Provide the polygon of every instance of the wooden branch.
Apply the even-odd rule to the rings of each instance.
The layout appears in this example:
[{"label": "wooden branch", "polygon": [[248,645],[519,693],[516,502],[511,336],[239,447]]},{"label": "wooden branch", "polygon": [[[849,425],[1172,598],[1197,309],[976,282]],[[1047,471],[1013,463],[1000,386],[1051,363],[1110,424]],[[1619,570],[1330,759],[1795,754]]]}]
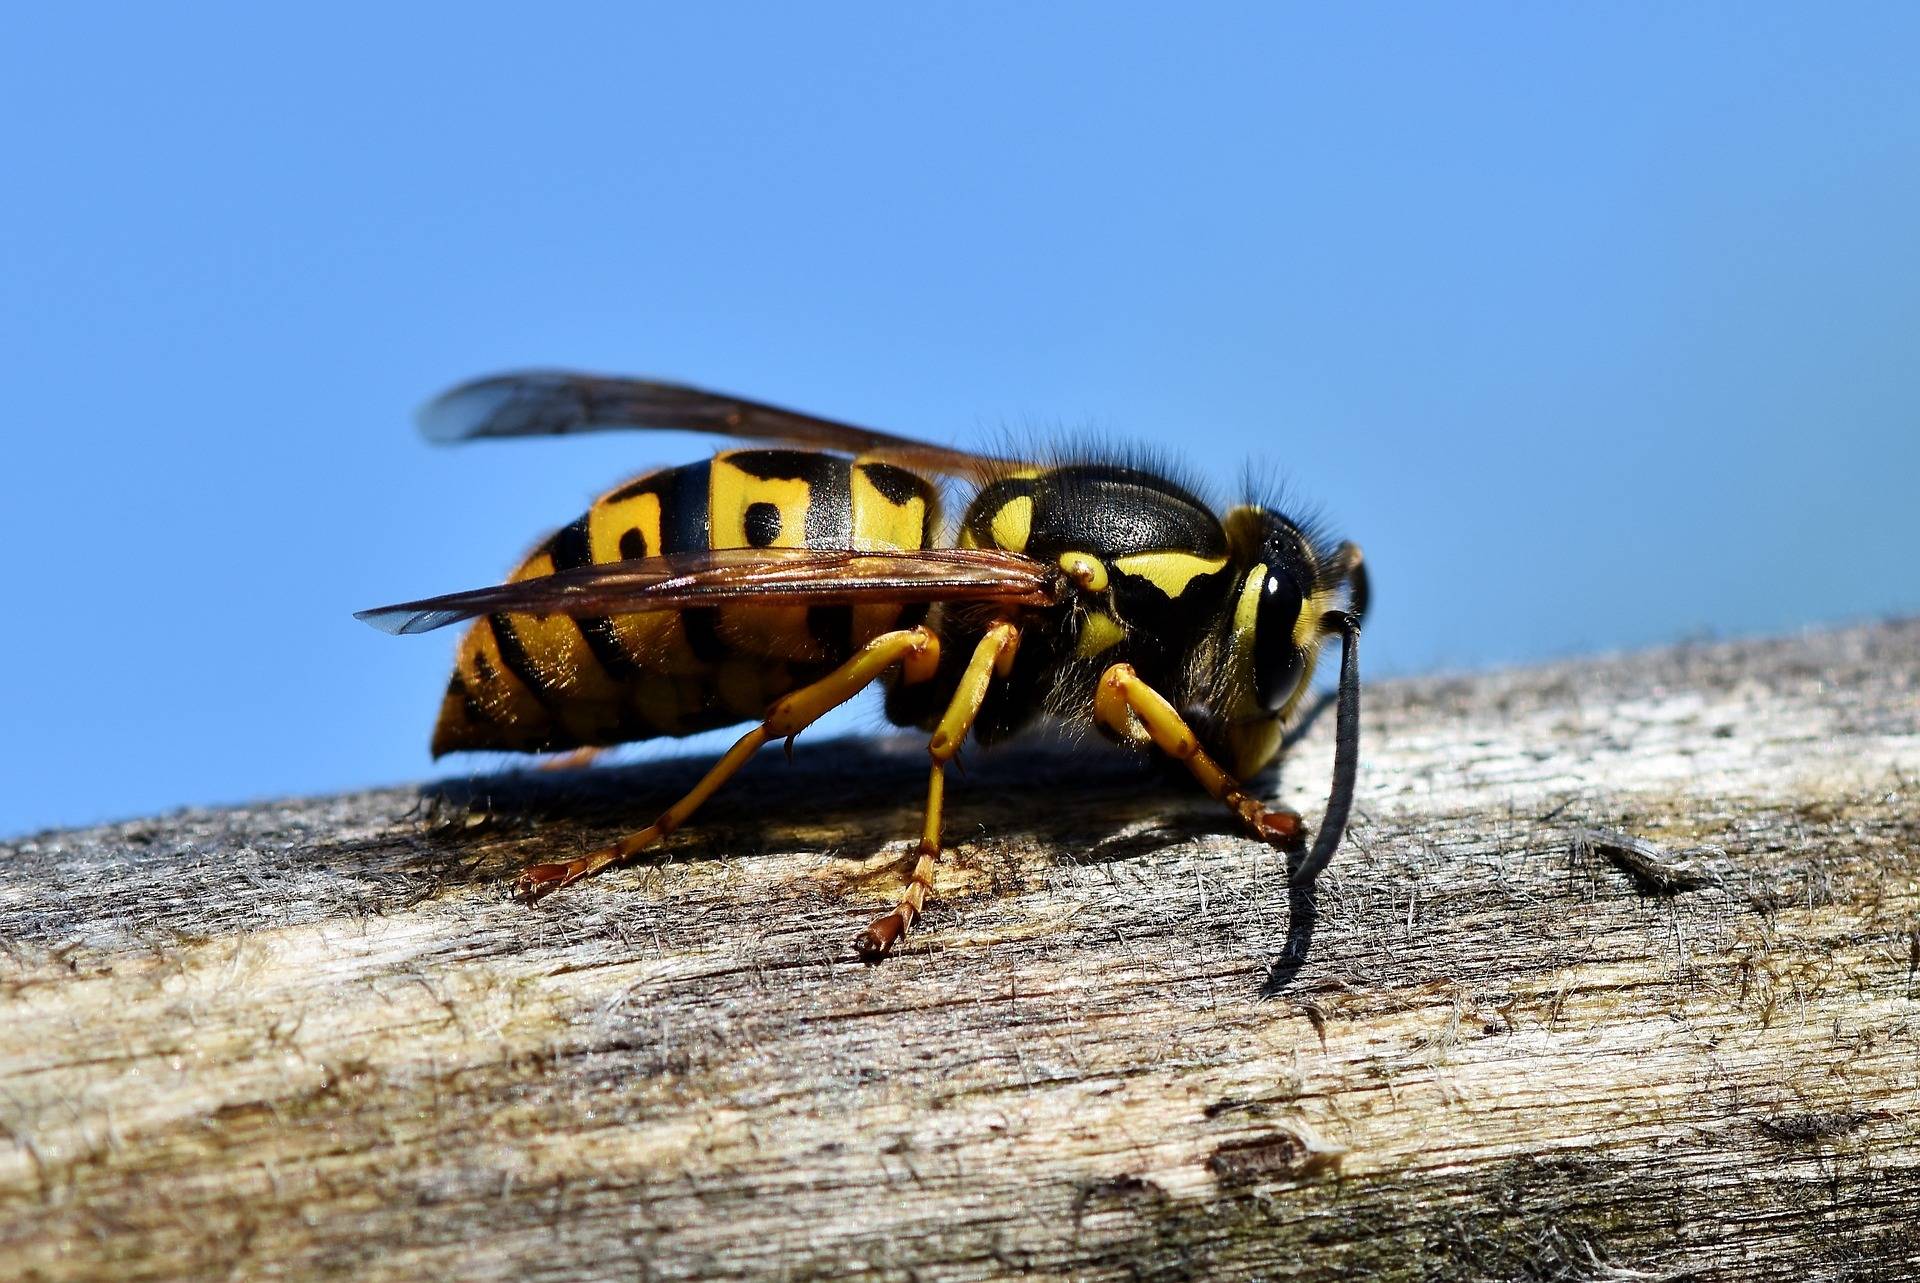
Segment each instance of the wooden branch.
[{"label": "wooden branch", "polygon": [[[0,850],[0,1276],[34,1278],[1075,1278],[1909,1278],[1920,1258],[1920,630],[1910,622],[1771,643],[1721,644],[1507,673],[1370,685],[1358,819],[1313,906],[1287,893],[1275,854],[1234,834],[1212,804],[1102,748],[975,751],[948,791],[955,850],[923,928],[883,967],[852,961],[855,932],[893,896],[916,826],[925,757],[912,745],[803,744],[793,765],[769,752],[650,868],[617,872],[530,909],[504,899],[501,881],[525,862],[585,850],[641,823],[695,776],[698,763],[521,775],[208,812],[28,838]],[[1315,816],[1332,756],[1324,725],[1291,758],[1277,795]]]}]

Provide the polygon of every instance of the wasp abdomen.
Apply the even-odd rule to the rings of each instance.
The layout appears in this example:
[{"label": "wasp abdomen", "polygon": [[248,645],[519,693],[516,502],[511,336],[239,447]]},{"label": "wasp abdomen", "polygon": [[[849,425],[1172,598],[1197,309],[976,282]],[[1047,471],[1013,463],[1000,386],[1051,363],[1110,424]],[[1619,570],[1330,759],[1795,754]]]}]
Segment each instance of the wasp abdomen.
[{"label": "wasp abdomen", "polygon": [[[762,716],[769,703],[846,659],[857,647],[925,607],[728,605],[698,609],[587,617],[497,614],[477,620],[462,640],[432,742],[433,753],[483,749],[549,751],[692,733]],[[707,461],[646,474],[598,498],[583,515],[542,542],[509,577],[518,581],[590,564],[712,549],[785,547],[915,549],[929,546],[937,519],[937,492],[930,481],[892,464],[807,450],[755,449],[724,452]]]}]

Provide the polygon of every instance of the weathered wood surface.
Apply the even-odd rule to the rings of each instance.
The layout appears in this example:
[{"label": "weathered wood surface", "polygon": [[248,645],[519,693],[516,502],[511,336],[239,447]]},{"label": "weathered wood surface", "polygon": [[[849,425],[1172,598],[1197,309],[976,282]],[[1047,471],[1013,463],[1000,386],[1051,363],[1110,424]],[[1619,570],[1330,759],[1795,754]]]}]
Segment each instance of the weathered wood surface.
[{"label": "weathered wood surface", "polygon": [[[1909,622],[1774,643],[1712,645],[1497,675],[1370,686],[1359,819],[1307,922],[1270,851],[1233,835],[1209,803],[1098,751],[977,752],[950,792],[958,848],[925,929],[881,968],[852,962],[848,942],[893,890],[891,865],[914,832],[924,761],[914,749],[804,743],[792,766],[767,753],[657,867],[614,874],[529,910],[504,898],[500,880],[528,859],[584,849],[638,823],[692,777],[689,765],[511,777],[175,816],[25,839],[0,852],[0,1269],[7,1277],[716,1278],[1244,1277],[1904,1278],[1920,1258],[1920,624]],[[1659,883],[1575,836],[1596,825],[1657,842],[1689,871]],[[1325,725],[1293,756],[1279,793],[1316,814],[1331,758]]]}]

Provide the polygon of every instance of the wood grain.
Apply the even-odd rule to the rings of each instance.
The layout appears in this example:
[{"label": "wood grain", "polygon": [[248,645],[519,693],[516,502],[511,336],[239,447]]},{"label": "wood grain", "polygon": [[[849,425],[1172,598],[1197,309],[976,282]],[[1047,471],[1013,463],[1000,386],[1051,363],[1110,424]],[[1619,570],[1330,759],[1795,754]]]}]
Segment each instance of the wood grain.
[{"label": "wood grain", "polygon": [[[32,1278],[1333,1278],[1908,1278],[1920,1258],[1920,623],[1904,622],[1765,643],[1719,644],[1480,676],[1371,684],[1357,822],[1312,905],[1288,893],[1273,852],[1236,836],[1206,799],[1101,747],[973,752],[949,791],[956,848],[924,926],[887,965],[859,966],[850,940],[893,894],[917,821],[925,757],[910,743],[803,743],[791,765],[769,752],[651,867],[618,872],[529,910],[504,898],[501,881],[526,861],[579,852],[642,823],[697,773],[698,763],[516,775],[172,816],[28,838],[0,848],[0,1276]],[[1330,768],[1330,725],[1303,742],[1272,790],[1313,817]],[[1584,830],[1640,840],[1652,874]]]}]

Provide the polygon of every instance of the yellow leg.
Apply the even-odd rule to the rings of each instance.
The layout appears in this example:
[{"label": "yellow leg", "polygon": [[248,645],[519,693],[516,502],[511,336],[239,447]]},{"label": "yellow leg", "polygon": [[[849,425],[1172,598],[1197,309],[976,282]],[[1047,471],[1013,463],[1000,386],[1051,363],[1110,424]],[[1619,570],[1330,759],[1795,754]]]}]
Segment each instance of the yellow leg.
[{"label": "yellow leg", "polygon": [[1103,674],[1096,691],[1094,711],[1097,722],[1128,740],[1138,743],[1142,730],[1156,747],[1185,764],[1204,789],[1238,815],[1254,835],[1278,847],[1293,848],[1305,839],[1302,817],[1291,811],[1270,809],[1252,797],[1206,753],[1193,731],[1166,698],[1138,677],[1131,664],[1115,664]]},{"label": "yellow leg", "polygon": [[791,739],[826,712],[856,695],[895,663],[902,663],[903,680],[909,683],[930,679],[938,665],[938,638],[926,627],[882,633],[830,674],[775,701],[763,722],[742,736],[687,794],[661,814],[652,825],[612,845],[573,860],[532,865],[520,874],[515,887],[530,903],[613,865],[628,860],[677,829],[762,747],[775,738]]},{"label": "yellow leg", "polygon": [[973,651],[947,709],[935,729],[928,748],[932,761],[922,838],[917,849],[917,860],[906,891],[891,912],[875,920],[859,937],[855,947],[866,961],[879,961],[910,928],[923,909],[931,891],[933,870],[941,849],[945,766],[958,752],[979,711],[993,677],[1009,675],[1020,637],[1014,624],[1003,622],[991,626]]},{"label": "yellow leg", "polygon": [[546,759],[539,764],[538,769],[544,771],[562,771],[588,768],[599,757],[607,751],[606,747],[590,746],[560,753]]}]

